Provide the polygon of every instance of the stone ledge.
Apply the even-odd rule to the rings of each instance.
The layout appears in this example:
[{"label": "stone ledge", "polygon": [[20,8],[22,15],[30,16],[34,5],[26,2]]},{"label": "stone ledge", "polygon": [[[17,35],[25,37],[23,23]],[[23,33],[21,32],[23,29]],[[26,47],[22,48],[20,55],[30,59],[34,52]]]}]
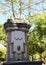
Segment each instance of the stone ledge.
[{"label": "stone ledge", "polygon": [[40,61],[19,61],[13,62],[9,61],[5,63],[2,64],[5,65],[42,65],[42,62]]}]

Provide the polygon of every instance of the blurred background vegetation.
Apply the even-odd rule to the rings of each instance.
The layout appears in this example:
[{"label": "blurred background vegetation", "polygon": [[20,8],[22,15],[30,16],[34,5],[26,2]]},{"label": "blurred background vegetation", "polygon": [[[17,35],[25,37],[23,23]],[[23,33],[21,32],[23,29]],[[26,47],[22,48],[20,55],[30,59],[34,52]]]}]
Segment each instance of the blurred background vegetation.
[{"label": "blurred background vegetation", "polygon": [[34,15],[33,19],[32,20],[35,25],[34,29],[30,32],[29,32],[28,45],[29,54],[32,58],[32,60],[40,60],[38,59],[42,60],[40,59],[46,57],[46,13],[45,13],[38,15]]},{"label": "blurred background vegetation", "polygon": [[6,61],[6,35],[2,24],[0,24],[0,61]]}]

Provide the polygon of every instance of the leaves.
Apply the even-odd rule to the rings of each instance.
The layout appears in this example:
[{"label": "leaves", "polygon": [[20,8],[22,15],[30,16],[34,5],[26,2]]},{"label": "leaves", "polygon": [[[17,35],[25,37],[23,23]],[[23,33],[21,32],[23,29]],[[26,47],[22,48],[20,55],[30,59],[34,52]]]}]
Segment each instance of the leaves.
[{"label": "leaves", "polygon": [[45,58],[46,56],[46,50],[42,53],[42,57]]},{"label": "leaves", "polygon": [[11,0],[12,3],[18,2],[15,0]]},{"label": "leaves", "polygon": [[6,47],[5,49],[6,43],[6,36],[4,30],[3,25],[0,24],[0,41],[2,41],[2,45],[5,45],[2,47],[0,47],[0,61],[4,61],[6,58]]},{"label": "leaves", "polygon": [[33,21],[35,25],[35,27],[33,31],[31,32],[29,32],[28,47],[30,56],[32,54],[33,55],[37,53],[38,53],[40,54],[40,58],[42,54],[43,53],[43,51],[45,56],[45,52],[44,52],[46,49],[46,20],[45,16],[46,18],[46,13],[43,14],[35,16],[34,17]]},{"label": "leaves", "polygon": [[6,60],[6,48],[5,47],[1,48],[0,46],[0,61],[2,61]]},{"label": "leaves", "polygon": [[[0,42],[2,40],[5,46],[6,42],[6,37],[5,32],[3,27],[4,26],[0,24]],[[4,41],[5,41],[5,42],[4,43]]]}]

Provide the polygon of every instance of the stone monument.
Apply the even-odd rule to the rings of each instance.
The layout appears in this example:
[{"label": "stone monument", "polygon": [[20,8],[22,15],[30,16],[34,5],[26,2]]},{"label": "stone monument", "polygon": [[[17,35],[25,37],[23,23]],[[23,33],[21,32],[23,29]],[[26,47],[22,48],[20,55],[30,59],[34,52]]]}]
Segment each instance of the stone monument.
[{"label": "stone monument", "polygon": [[4,25],[4,30],[5,28],[7,39],[6,37],[7,45],[7,61],[21,61],[28,60],[28,49],[27,36],[28,31],[30,27],[30,25],[26,23],[17,23],[12,21],[12,19],[8,19],[6,23]]},{"label": "stone monument", "polygon": [[7,52],[6,61],[7,59],[6,63],[2,64],[5,65],[19,65],[17,64],[24,65],[30,65],[31,64],[32,65],[29,60],[28,57],[28,45],[27,41],[28,37],[27,39],[27,34],[29,30],[30,26],[31,25],[25,22],[25,21],[22,23],[14,21],[11,20],[13,19],[8,19],[6,23],[4,24],[4,28],[6,32],[6,37],[7,35],[6,39],[7,43]]}]

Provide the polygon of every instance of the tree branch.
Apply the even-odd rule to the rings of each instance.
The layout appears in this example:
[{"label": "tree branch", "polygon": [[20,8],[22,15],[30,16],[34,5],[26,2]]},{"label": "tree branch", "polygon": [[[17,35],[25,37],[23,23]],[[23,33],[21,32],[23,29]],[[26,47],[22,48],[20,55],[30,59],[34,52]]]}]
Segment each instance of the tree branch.
[{"label": "tree branch", "polygon": [[15,17],[14,11],[13,2],[11,2],[11,3],[11,7],[13,15],[14,19]]}]

